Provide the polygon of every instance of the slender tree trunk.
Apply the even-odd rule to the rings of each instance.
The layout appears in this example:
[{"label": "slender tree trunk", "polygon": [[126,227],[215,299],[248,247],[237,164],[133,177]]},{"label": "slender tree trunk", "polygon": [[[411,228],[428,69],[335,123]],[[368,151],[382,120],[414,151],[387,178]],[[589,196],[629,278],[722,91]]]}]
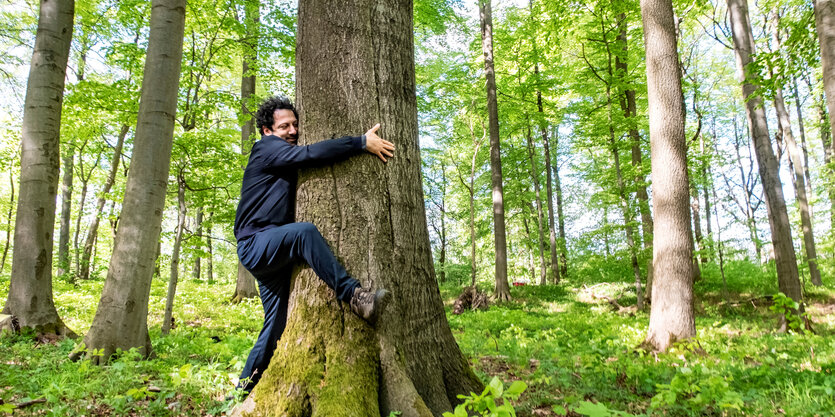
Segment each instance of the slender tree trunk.
[{"label": "slender tree trunk", "polygon": [[[753,168],[749,171],[749,175],[746,175],[743,165],[740,150],[740,142],[738,133],[736,116],[733,117],[734,133],[734,146],[738,170],[739,170],[741,183],[743,187],[743,195],[744,205],[740,204],[740,208],[746,216],[746,221],[745,223],[754,246],[758,263],[762,258],[762,244],[758,236],[754,207],[752,203],[753,195],[753,190],[755,183],[755,178],[751,175]],[[726,185],[730,191],[730,181],[723,175]],[[748,147],[749,155],[749,160],[752,159],[750,153],[750,143]],[[750,161],[751,167],[754,161]]]},{"label": "slender tree trunk", "polygon": [[207,282],[210,284],[214,283],[213,266],[213,253],[212,230],[212,222],[213,212],[210,211],[208,221],[206,227],[206,233],[207,257],[206,268]]},{"label": "slender tree trunk", "polygon": [[[637,306],[638,310],[643,309],[644,299],[642,290],[641,275],[637,257],[637,246],[634,239],[634,229],[632,225],[632,210],[629,206],[628,197],[626,193],[625,184],[620,166],[620,159],[614,136],[614,129],[610,118],[609,133],[609,137],[611,148],[613,154],[617,179],[618,192],[620,197],[622,213],[624,220],[627,244],[630,252],[631,264],[635,281],[635,287],[637,299]],[[610,114],[611,112],[611,100],[610,102]]]},{"label": "slender tree trunk", "polygon": [[80,274],[81,270],[81,261],[79,241],[81,226],[81,221],[84,216],[86,199],[89,181],[92,176],[93,170],[99,164],[101,157],[101,152],[97,153],[95,162],[85,176],[82,158],[84,145],[79,150],[79,174],[78,176],[81,181],[81,192],[79,206],[79,213],[77,218],[73,241],[75,257],[75,273],[73,278],[73,282]]},{"label": "slender tree trunk", "polygon": [[689,190],[685,136],[685,116],[673,9],[671,0],[640,0],[644,32],[647,68],[648,106],[650,131],[655,223],[664,232],[654,237],[653,248],[654,285],[649,325],[645,344],[657,351],[665,351],[676,341],[696,336],[693,302],[692,241],[688,206]]},{"label": "slender tree trunk", "polygon": [[[195,218],[195,228],[196,234],[198,238],[196,239],[197,245],[197,249],[200,249],[200,237],[202,237],[203,208],[198,206],[197,211]],[[199,254],[195,255],[195,256],[192,274],[195,280],[200,280],[201,276],[201,258]]]},{"label": "slender tree trunk", "polygon": [[[712,260],[713,246],[713,238],[711,212],[711,203],[710,199],[709,186],[705,183],[702,194],[704,199],[707,241],[706,239],[705,251],[702,254],[702,262],[705,263]],[[702,173],[702,177],[705,178],[706,182],[712,184],[712,174],[710,174],[709,164],[705,162],[700,163],[700,169]],[[704,135],[699,135],[700,145],[700,152],[704,158],[706,155],[706,151]],[[715,118],[714,120],[714,139],[715,137]]]},{"label": "slender tree trunk", "polygon": [[180,173],[177,180],[178,190],[177,194],[178,210],[178,223],[176,228],[172,251],[170,269],[170,276],[163,321],[161,330],[163,335],[168,335],[173,323],[173,304],[176,292],[176,288],[178,283],[180,254],[183,233],[187,213],[185,201],[185,182]]},{"label": "slender tree trunk", "polygon": [[105,205],[107,201],[107,195],[115,182],[116,175],[118,170],[125,138],[130,129],[129,125],[123,125],[116,144],[113,157],[111,160],[110,170],[100,195],[97,200],[96,211],[88,229],[84,247],[81,256],[79,279],[84,280],[89,279],[90,263],[90,259],[97,236],[101,216]]},{"label": "slender tree trunk", "polygon": [[[397,154],[385,164],[367,154],[333,166],[300,173],[297,206],[297,220],[314,222],[349,272],[366,286],[392,289],[392,298],[375,331],[334,299],[331,291],[307,268],[298,268],[292,282],[287,326],[272,361],[243,408],[252,407],[252,415],[306,415],[386,416],[396,409],[404,417],[439,415],[460,401],[456,396],[483,389],[449,330],[434,274],[421,182],[413,58],[412,2],[407,0],[360,0],[350,3],[314,0],[299,2],[296,60],[298,110],[305,144],[381,123],[379,134],[397,144]],[[341,24],[332,25],[333,16],[339,16]]]},{"label": "slender tree trunk", "polygon": [[[820,44],[822,76],[827,103],[828,110],[830,117],[829,132],[835,132],[835,18],[835,0],[814,0],[815,23]],[[834,143],[831,150],[835,151],[835,145]]]},{"label": "slender tree trunk", "polygon": [[41,0],[39,15],[24,104],[20,170],[20,185],[15,228],[11,275],[8,297],[2,313],[17,316],[21,328],[28,328],[40,333],[64,336],[75,336],[59,317],[53,301],[52,286],[53,235],[60,160],[60,131],[61,111],[67,64],[73,28],[74,0],[53,1]]},{"label": "slender tree trunk", "polygon": [[527,147],[531,170],[531,177],[534,184],[535,194],[535,202],[537,215],[538,237],[538,246],[540,265],[540,285],[545,285],[547,282],[547,269],[545,257],[545,248],[544,225],[545,221],[542,201],[540,189],[539,174],[536,163],[535,152],[529,121],[526,138],[527,140]]},{"label": "slender tree trunk", "polygon": [[[807,195],[814,196],[814,192],[810,170],[808,150],[806,138],[804,122],[799,92],[796,79],[793,74],[791,77],[793,93],[795,98],[794,102],[796,111],[801,142],[801,147],[803,154],[803,164],[804,176],[806,180],[807,190]],[[810,203],[809,208],[810,215],[813,216],[813,205]]]},{"label": "slender tree trunk", "polygon": [[0,273],[4,272],[7,257],[11,242],[12,221],[14,209],[15,198],[14,177],[12,167],[9,168],[10,190],[10,199],[6,225],[6,237],[3,250],[2,261],[0,261]]},{"label": "slender tree trunk", "polygon": [[562,194],[561,182],[559,174],[559,170],[558,149],[559,132],[557,127],[554,131],[554,143],[555,155],[557,159],[553,165],[554,172],[554,184],[557,207],[556,205],[559,236],[558,244],[560,251],[560,273],[564,278],[567,274],[568,270],[567,257],[567,241],[565,223],[564,209]]},{"label": "slender tree trunk", "polygon": [[493,214],[496,258],[495,265],[495,297],[498,302],[510,300],[507,270],[507,251],[503,191],[503,179],[501,159],[499,124],[494,64],[493,59],[493,30],[491,0],[479,0],[482,47],[484,59],[486,83],[490,146],[491,183],[492,187]]},{"label": "slender tree trunk", "polygon": [[[821,94],[816,105],[818,109],[819,126],[821,142],[824,149],[824,161],[826,166],[825,171],[829,176],[829,178],[835,178],[835,166],[832,165],[833,159],[833,154],[835,154],[835,141],[832,141],[829,121],[823,94]],[[828,184],[827,189],[830,205],[830,233],[835,235],[835,184]]]},{"label": "slender tree trunk", "polygon": [[[254,117],[255,109],[257,104],[253,103],[256,79],[255,68],[257,61],[256,47],[259,37],[259,30],[260,0],[248,0],[245,7],[245,22],[248,42],[242,42],[244,49],[242,67],[241,92],[241,114],[245,121],[241,127],[241,150],[244,155],[248,155],[255,140],[256,132]],[[236,287],[230,302],[237,303],[244,299],[257,297],[259,293],[255,278],[239,261],[237,270]]]},{"label": "slender tree trunk", "polygon": [[[695,242],[698,246],[699,251],[704,251],[704,246],[701,221],[701,210],[698,190],[695,184],[691,184],[690,187],[691,196],[690,205],[692,213],[693,232],[695,237]],[[706,260],[702,252],[699,257],[693,259],[700,259],[702,264],[706,263]]]},{"label": "slender tree trunk", "polygon": [[740,74],[751,136],[754,142],[770,225],[780,291],[797,302],[802,303],[801,289],[797,266],[797,259],[792,242],[791,231],[777,165],[777,161],[773,154],[767,125],[767,121],[761,97],[756,94],[758,88],[749,72],[749,67],[752,61],[751,54],[755,53],[753,36],[748,14],[747,2],[743,0],[728,0],[737,66]]},{"label": "slender tree trunk", "polygon": [[774,99],[776,111],[781,125],[783,138],[786,142],[794,178],[795,191],[798,207],[800,213],[804,247],[809,268],[811,282],[817,286],[822,286],[821,275],[817,265],[817,258],[815,241],[812,226],[812,221],[808,203],[802,157],[793,135],[790,119],[785,104],[782,92],[782,88],[778,87]]},{"label": "slender tree trunk", "polygon": [[65,152],[62,161],[63,170],[62,191],[61,197],[62,201],[62,208],[61,212],[58,251],[58,266],[57,275],[61,276],[68,272],[70,268],[69,249],[69,242],[71,218],[71,209],[74,154],[74,149],[71,148]]},{"label": "slender tree trunk", "polygon": [[445,217],[446,185],[446,167],[442,165],[441,170],[442,189],[441,204],[441,208],[440,212],[441,216],[441,247],[439,259],[440,265],[440,271],[439,282],[446,282],[446,251],[447,243]]},{"label": "slender tree trunk", "polygon": [[[142,355],[150,355],[151,347],[147,324],[148,303],[156,250],[160,235],[162,216],[169,171],[182,53],[186,0],[153,0],[150,24],[150,34],[144,76],[130,169],[123,201],[120,224],[100,302],[90,329],[84,339],[84,345],[91,354],[94,349],[103,355],[87,355],[93,363],[104,364],[119,347],[124,351],[136,346]],[[84,352],[76,351],[72,357],[77,358]]]}]

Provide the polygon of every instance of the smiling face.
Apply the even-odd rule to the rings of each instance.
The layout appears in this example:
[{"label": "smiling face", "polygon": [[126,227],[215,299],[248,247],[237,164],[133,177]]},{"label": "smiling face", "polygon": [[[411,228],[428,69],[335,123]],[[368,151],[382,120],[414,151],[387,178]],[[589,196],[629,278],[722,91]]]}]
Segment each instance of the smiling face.
[{"label": "smiling face", "polygon": [[264,133],[266,135],[274,135],[279,137],[291,144],[295,145],[297,142],[299,134],[298,125],[298,121],[293,111],[288,109],[278,109],[274,111],[273,117],[274,121],[272,128],[263,127]]}]

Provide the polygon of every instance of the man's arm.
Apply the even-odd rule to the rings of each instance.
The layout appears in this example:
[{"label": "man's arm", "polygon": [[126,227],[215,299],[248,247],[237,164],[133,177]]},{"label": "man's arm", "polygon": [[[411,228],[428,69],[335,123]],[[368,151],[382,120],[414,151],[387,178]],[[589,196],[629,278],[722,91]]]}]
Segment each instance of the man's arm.
[{"label": "man's arm", "polygon": [[266,148],[258,151],[263,152],[266,168],[290,168],[295,169],[319,166],[343,160],[358,153],[364,149],[370,153],[377,155],[385,163],[387,157],[393,157],[394,144],[379,137],[376,133],[380,126],[378,123],[361,137],[344,137],[320,142],[306,146],[291,145],[283,140],[275,140],[263,144]]}]

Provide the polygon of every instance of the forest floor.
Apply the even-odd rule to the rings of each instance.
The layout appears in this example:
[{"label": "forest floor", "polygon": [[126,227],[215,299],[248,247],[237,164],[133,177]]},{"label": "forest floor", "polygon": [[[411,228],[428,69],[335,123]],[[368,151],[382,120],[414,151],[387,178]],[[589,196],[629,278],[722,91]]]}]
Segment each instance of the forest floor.
[{"label": "forest floor", "polygon": [[[703,279],[696,284],[697,339],[678,344],[666,354],[655,354],[637,349],[646,334],[648,312],[634,312],[635,294],[624,268],[603,268],[593,262],[578,266],[575,274],[583,279],[571,279],[558,286],[513,286],[514,301],[485,310],[451,315],[451,305],[462,288],[449,282],[441,286],[451,328],[475,371],[487,383],[495,376],[506,384],[522,379],[528,388],[513,404],[519,416],[744,415],[826,416],[835,413],[835,286],[828,276],[824,288],[805,287],[809,314],[815,333],[777,333],[778,314],[768,309],[777,284],[773,274],[747,262],[730,262],[726,269],[731,302],[725,303],[719,271],[711,266],[704,268]],[[219,416],[235,405],[234,400],[224,401],[257,334],[263,316],[257,299],[232,306],[225,297],[233,293],[234,282],[208,283],[188,280],[180,283],[175,310],[176,326],[169,336],[161,337],[160,330],[167,282],[155,278],[151,291],[149,322],[155,358],[142,361],[135,352],[128,352],[104,367],[91,366],[89,361],[70,362],[68,356],[76,341],[32,340],[31,336],[0,336],[0,415],[36,415]],[[57,280],[54,289],[58,311],[68,326],[81,335],[90,327],[103,281],[86,281],[74,286]],[[0,275],[0,300],[5,301],[9,277]],[[617,311],[603,297],[614,299],[625,308]]]}]

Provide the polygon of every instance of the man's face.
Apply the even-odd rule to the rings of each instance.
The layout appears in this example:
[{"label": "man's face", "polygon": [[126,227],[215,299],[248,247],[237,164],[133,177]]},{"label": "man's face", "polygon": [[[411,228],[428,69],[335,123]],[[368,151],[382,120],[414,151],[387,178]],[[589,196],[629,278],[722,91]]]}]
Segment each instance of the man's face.
[{"label": "man's face", "polygon": [[279,109],[274,111],[274,123],[271,128],[263,127],[265,134],[278,136],[287,142],[294,145],[296,144],[299,136],[298,125],[298,121],[292,110],[286,109]]}]

